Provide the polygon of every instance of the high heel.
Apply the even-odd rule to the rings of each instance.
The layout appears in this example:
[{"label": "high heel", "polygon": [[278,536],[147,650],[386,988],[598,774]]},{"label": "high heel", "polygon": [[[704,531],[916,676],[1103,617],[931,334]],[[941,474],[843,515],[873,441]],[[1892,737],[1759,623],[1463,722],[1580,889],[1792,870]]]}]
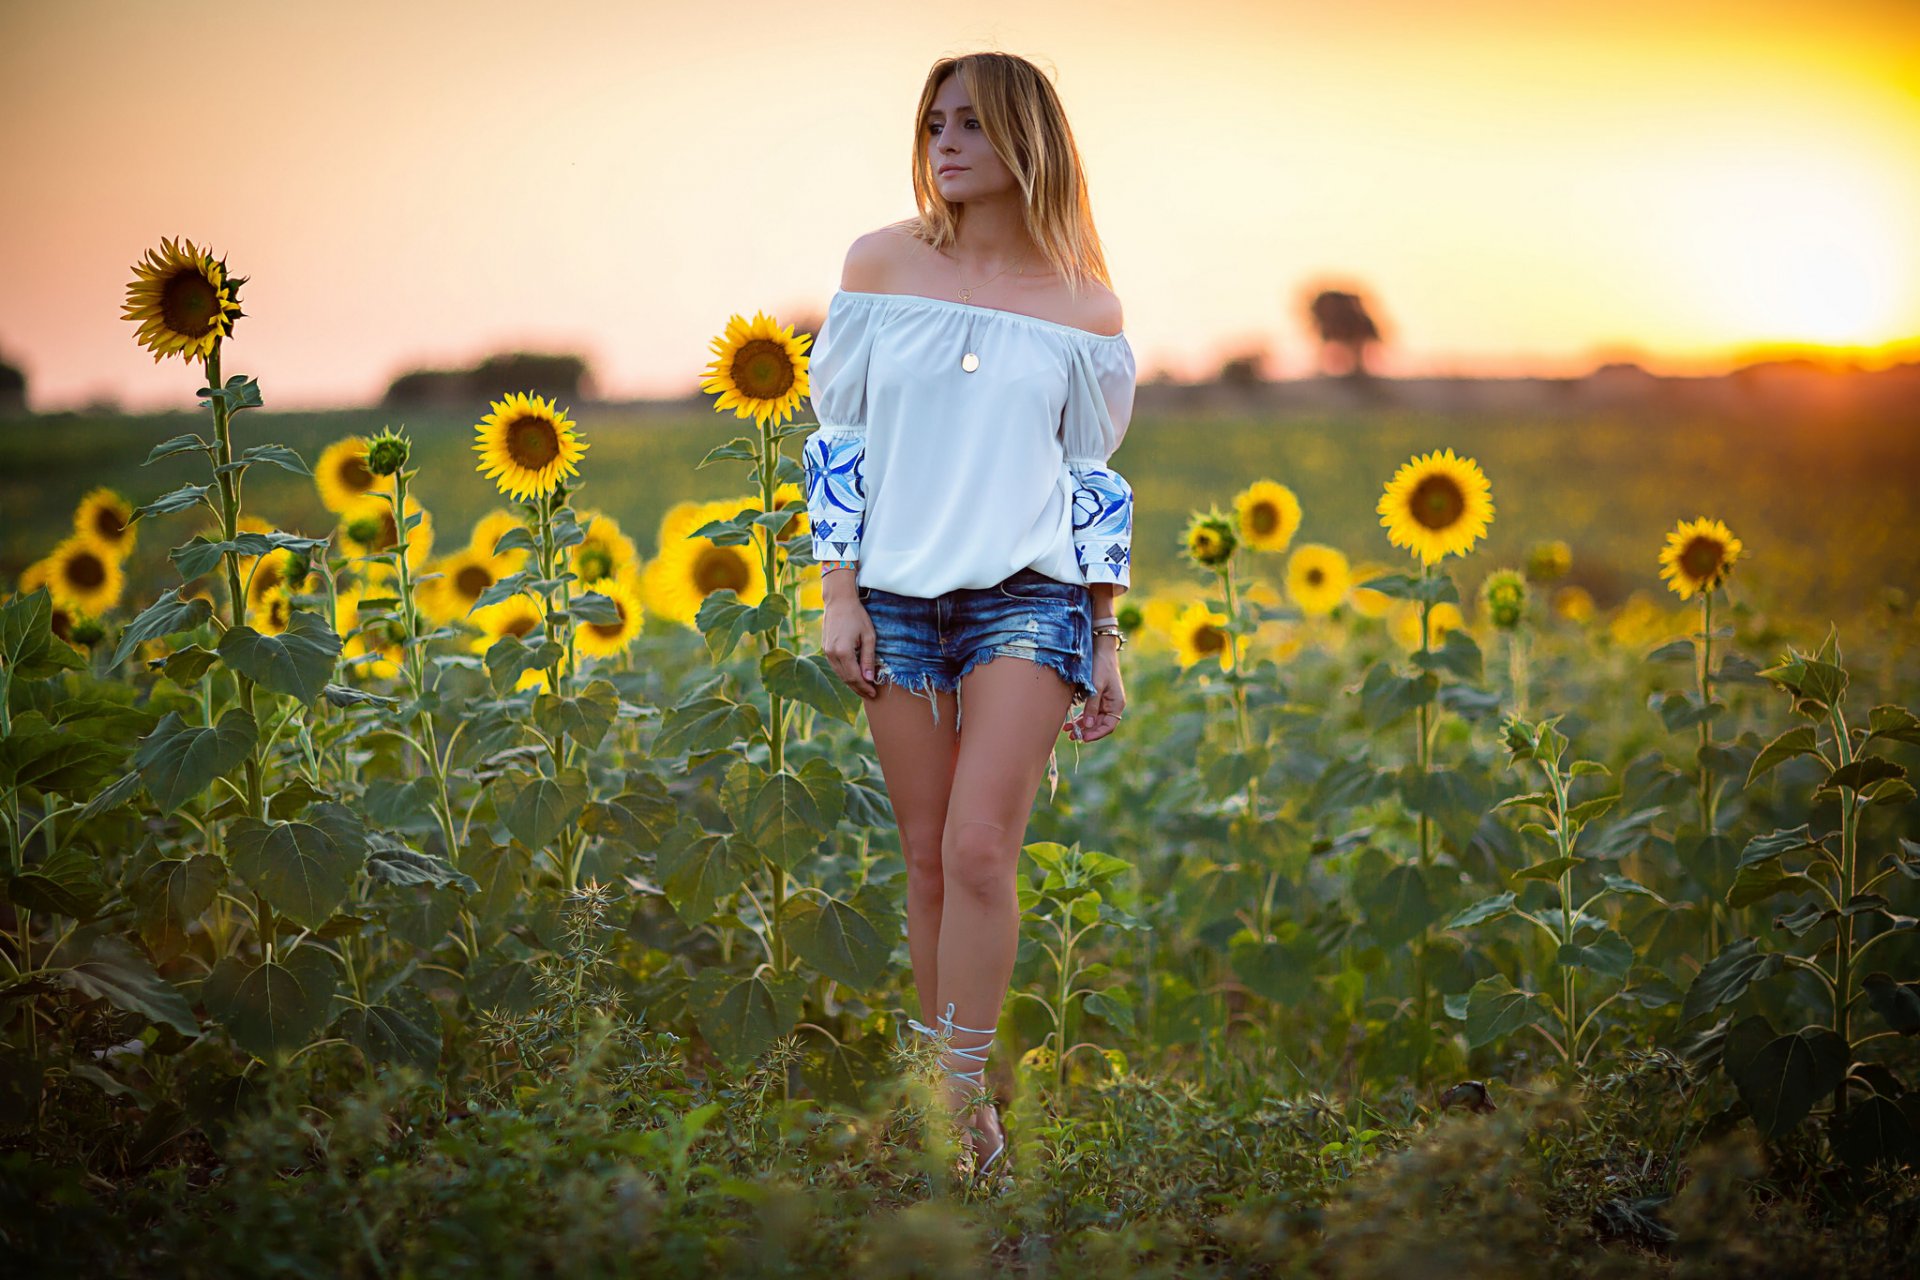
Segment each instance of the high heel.
[{"label": "high heel", "polygon": [[[945,1013],[938,1018],[939,1028],[929,1027],[912,1018],[907,1019],[909,1027],[939,1043],[944,1041],[944,1051],[982,1064],[969,1071],[946,1070],[947,1078],[962,1080],[978,1088],[984,1088],[984,1075],[987,1052],[995,1037],[996,1028],[974,1028],[958,1025],[953,1020],[956,1003],[948,1002]],[[998,1146],[977,1164],[975,1178],[984,1178],[1006,1151],[1006,1136],[1002,1125]],[[951,1037],[954,1031],[988,1035],[988,1039],[981,1044],[966,1048],[951,1045]]]}]

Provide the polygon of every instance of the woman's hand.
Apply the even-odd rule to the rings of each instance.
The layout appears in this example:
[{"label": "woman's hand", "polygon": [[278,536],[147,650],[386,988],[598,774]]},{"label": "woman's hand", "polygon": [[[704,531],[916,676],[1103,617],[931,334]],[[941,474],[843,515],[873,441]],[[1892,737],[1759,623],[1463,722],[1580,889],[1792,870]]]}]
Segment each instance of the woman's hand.
[{"label": "woman's hand", "polygon": [[1093,694],[1089,696],[1080,715],[1069,719],[1064,727],[1068,735],[1082,742],[1094,742],[1113,732],[1122,716],[1126,701],[1119,665],[1117,642],[1110,637],[1096,636],[1094,644],[1093,671]]},{"label": "woman's hand", "polygon": [[878,687],[873,681],[876,631],[854,588],[849,587],[838,591],[826,592],[824,598],[823,649],[830,664],[843,681],[864,699],[878,697]]}]

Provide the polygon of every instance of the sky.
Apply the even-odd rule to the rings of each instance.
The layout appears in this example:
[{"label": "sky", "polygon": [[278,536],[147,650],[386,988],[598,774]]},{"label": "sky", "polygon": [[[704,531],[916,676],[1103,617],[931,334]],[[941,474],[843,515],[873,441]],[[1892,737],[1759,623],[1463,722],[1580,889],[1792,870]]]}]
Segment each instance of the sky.
[{"label": "sky", "polygon": [[819,316],[854,237],[914,212],[906,159],[918,90],[934,59],[984,48],[1020,53],[1049,71],[1068,113],[1141,378],[1208,376],[1224,357],[1264,348],[1270,376],[1299,377],[1318,367],[1304,308],[1318,287],[1349,287],[1365,296],[1386,340],[1369,362],[1381,374],[1579,375],[1610,359],[1676,374],[1709,373],[1783,349],[1817,344],[1872,367],[1920,356],[1920,11],[1912,0],[1351,0],[1338,6],[1289,0],[980,0],[964,5],[736,2],[726,6],[566,0],[160,6],[125,0],[0,0],[0,170],[10,179],[0,256],[0,356],[28,372],[30,406],[44,412],[110,398],[131,409],[193,408],[195,379],[138,347],[120,309],[136,262],[166,236],[208,245],[248,282],[225,368],[257,375],[271,407],[318,408],[373,402],[395,374],[520,347],[585,353],[610,398],[691,394],[730,315]]}]

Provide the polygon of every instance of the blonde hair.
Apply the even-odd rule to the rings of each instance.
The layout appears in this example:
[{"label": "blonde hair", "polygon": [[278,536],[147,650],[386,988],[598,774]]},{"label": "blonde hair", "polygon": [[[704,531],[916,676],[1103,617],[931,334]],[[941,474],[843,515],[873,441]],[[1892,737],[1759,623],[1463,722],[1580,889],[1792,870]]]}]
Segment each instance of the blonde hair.
[{"label": "blonde hair", "polygon": [[1026,229],[1046,261],[1065,278],[1073,296],[1087,278],[1112,286],[1092,212],[1080,156],[1056,89],[1037,66],[1016,54],[980,52],[937,60],[929,70],[915,114],[912,183],[918,215],[894,224],[939,250],[956,243],[962,207],[948,202],[937,190],[925,132],[939,87],[948,74],[959,75],[989,143],[1011,173],[1023,196]]}]

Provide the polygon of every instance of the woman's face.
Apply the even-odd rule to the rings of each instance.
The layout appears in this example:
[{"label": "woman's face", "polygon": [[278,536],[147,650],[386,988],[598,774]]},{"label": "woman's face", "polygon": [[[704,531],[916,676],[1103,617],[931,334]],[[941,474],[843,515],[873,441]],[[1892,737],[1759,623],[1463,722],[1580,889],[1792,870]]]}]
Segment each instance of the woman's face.
[{"label": "woman's face", "polygon": [[[988,142],[982,124],[974,115],[965,86],[957,74],[949,74],[938,89],[927,121],[922,122],[936,188],[947,201],[956,203],[1013,189],[1013,176]],[[942,172],[943,166],[953,166]]]}]

